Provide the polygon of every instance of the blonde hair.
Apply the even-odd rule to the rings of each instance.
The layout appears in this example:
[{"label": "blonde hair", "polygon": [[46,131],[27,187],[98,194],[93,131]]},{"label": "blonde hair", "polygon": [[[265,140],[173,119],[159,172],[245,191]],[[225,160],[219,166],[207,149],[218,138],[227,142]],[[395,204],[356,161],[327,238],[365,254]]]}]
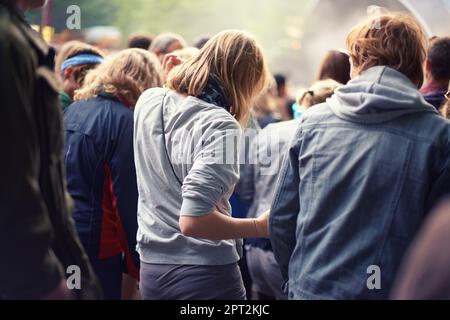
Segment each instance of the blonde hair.
[{"label": "blonde hair", "polygon": [[391,13],[372,17],[367,21],[356,26],[349,34],[347,38],[347,45],[353,68],[354,73],[359,74],[368,69],[375,66],[387,66],[397,70],[407,76],[417,87],[421,87],[424,79],[423,64],[426,58],[426,52],[427,40],[424,31],[414,18],[408,15]]},{"label": "blonde hair", "polygon": [[270,78],[267,66],[261,49],[253,37],[244,32],[231,30],[222,32],[214,37],[192,58],[170,73],[167,83],[169,88],[183,94],[198,97],[207,85],[211,74],[215,77],[224,91],[224,93],[230,102],[230,113],[245,127],[253,101],[269,84]]},{"label": "blonde hair", "polygon": [[343,85],[335,81],[335,80],[329,79],[327,80],[319,81],[315,83],[312,87],[307,90],[302,90],[299,94],[297,98],[297,104],[307,109],[315,105],[323,103],[334,94],[335,90]]},{"label": "blonde hair", "polygon": [[192,47],[188,47],[172,52],[172,54],[177,56],[178,57],[183,60],[188,60],[194,56],[200,51],[198,48]]},{"label": "blonde hair", "polygon": [[124,98],[134,106],[142,93],[149,88],[162,86],[162,68],[158,59],[154,54],[142,49],[127,49],[107,58],[101,65],[87,74],[83,87],[75,92],[75,101],[86,100],[96,97],[99,93],[104,92],[114,96]]}]

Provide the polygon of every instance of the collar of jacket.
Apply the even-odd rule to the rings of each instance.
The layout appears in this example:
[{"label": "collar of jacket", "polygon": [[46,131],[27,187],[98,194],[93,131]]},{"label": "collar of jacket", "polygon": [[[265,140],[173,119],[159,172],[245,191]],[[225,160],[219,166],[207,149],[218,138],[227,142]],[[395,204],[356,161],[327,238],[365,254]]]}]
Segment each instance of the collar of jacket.
[{"label": "collar of jacket", "polygon": [[109,93],[102,91],[96,96],[101,97],[110,100],[116,101],[116,102],[120,103],[129,109],[132,110],[134,106],[125,98],[123,97],[117,97]]},{"label": "collar of jacket", "polygon": [[327,102],[334,113],[340,118],[348,121],[360,123],[382,123],[408,114],[421,113],[437,113],[436,109],[426,101],[415,85],[405,75],[398,71],[385,66],[377,66],[367,70],[344,86],[336,90],[335,93]]}]

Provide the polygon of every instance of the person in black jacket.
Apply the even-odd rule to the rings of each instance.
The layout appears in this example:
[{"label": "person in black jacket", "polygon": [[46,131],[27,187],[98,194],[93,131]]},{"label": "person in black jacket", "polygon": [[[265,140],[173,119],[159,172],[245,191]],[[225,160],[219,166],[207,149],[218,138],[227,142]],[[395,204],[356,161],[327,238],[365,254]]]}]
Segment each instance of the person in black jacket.
[{"label": "person in black jacket", "polygon": [[[106,59],[104,63],[94,70],[89,72],[81,89],[75,92],[75,102],[66,109],[64,119],[66,135],[66,154],[65,161],[69,192],[76,203],[73,215],[78,233],[99,279],[106,299],[118,301],[121,297],[122,271],[138,280],[139,274],[139,258],[136,251],[137,217],[138,194],[133,149],[133,109],[141,93],[149,88],[162,86],[162,71],[160,63],[154,54],[142,49],[128,49]],[[125,261],[126,270],[122,269]]]},{"label": "person in black jacket", "polygon": [[0,0],[0,117],[2,121],[0,128],[0,146],[2,153],[0,160],[1,176],[0,185],[0,299],[98,299],[102,297],[100,288],[84,251],[77,237],[71,217],[63,169],[63,138],[61,112],[58,100],[57,84],[53,71],[54,53],[28,25],[23,18],[21,10],[42,6],[46,2],[42,0]]}]

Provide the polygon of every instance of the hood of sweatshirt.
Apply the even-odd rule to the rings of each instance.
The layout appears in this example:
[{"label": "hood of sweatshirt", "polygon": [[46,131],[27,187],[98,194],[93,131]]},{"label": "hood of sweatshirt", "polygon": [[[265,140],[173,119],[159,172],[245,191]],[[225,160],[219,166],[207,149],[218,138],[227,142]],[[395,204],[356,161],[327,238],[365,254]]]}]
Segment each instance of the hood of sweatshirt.
[{"label": "hood of sweatshirt", "polygon": [[403,74],[391,68],[382,66],[377,66],[367,70],[344,86],[336,90],[335,94],[327,101],[333,112],[340,118],[348,121],[362,123],[380,123],[389,121],[405,115],[417,113],[437,113],[436,109],[426,101],[413,83]]}]

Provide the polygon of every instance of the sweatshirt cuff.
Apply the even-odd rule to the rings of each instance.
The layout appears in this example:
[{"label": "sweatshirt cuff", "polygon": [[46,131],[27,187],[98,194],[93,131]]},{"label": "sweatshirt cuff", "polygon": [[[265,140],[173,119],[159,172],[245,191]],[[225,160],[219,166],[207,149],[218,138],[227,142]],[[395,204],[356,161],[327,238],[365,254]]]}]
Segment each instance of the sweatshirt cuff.
[{"label": "sweatshirt cuff", "polygon": [[180,213],[181,216],[185,216],[198,217],[204,216],[212,213],[215,207],[215,204],[207,201],[199,197],[193,198],[188,197],[184,197],[183,200]]}]

